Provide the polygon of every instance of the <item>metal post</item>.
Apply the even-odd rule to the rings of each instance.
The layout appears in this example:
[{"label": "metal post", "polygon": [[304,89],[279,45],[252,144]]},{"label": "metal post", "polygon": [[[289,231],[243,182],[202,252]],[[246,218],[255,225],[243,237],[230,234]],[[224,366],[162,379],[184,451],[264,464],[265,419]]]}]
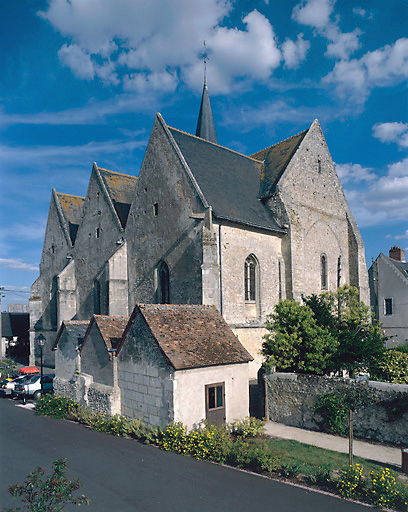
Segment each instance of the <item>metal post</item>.
[{"label": "metal post", "polygon": [[353,413],[352,409],[350,409],[349,414],[349,465],[352,466],[353,464]]},{"label": "metal post", "polygon": [[40,368],[41,372],[40,376],[40,380],[41,398],[43,395],[43,347],[44,346],[40,345]]}]

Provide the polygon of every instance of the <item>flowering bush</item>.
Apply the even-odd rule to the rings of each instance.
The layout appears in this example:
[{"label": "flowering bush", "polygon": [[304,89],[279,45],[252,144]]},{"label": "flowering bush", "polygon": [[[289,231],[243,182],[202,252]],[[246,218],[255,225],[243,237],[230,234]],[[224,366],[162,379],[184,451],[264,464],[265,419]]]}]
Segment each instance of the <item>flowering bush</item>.
[{"label": "flowering bush", "polygon": [[359,498],[364,495],[365,487],[365,483],[363,477],[363,468],[360,464],[350,465],[347,469],[341,471],[339,479],[337,482],[337,487],[339,494],[346,498]]},{"label": "flowering bush", "polygon": [[36,401],[35,408],[35,412],[38,414],[45,415],[57,418],[64,419],[68,418],[70,414],[79,408],[79,404],[71,399],[62,396],[50,394],[46,394]]},{"label": "flowering bush", "polygon": [[247,417],[241,420],[236,420],[231,424],[232,432],[239,436],[244,438],[251,437],[256,437],[264,433],[265,426],[265,419],[261,420],[254,417]]},{"label": "flowering bush", "polygon": [[399,492],[397,489],[396,479],[389,469],[387,468],[377,473],[373,471],[370,472],[371,485],[368,493],[371,501],[374,505],[383,508],[387,508],[393,505]]},{"label": "flowering bush", "polygon": [[167,451],[173,451],[184,454],[188,452],[188,439],[186,427],[184,426],[182,422],[170,423],[165,429],[159,429],[158,445],[164,450]]},{"label": "flowering bush", "polygon": [[[62,511],[64,506],[69,503],[80,506],[82,504],[89,504],[90,500],[83,495],[76,497],[72,493],[79,489],[81,485],[78,479],[71,481],[66,478],[66,459],[54,460],[52,474],[45,480],[43,480],[45,469],[38,467],[30,474],[22,484],[17,484],[9,486],[9,491],[12,496],[17,497],[21,497],[25,507],[23,510],[27,512],[57,512]],[[17,509],[9,509],[10,512],[21,510],[20,508]]]}]

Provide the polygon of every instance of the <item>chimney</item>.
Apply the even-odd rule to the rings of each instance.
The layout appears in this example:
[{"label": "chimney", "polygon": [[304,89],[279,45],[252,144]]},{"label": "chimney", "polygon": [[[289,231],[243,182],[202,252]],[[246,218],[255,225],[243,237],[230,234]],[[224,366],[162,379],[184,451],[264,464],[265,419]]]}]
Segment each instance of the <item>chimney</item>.
[{"label": "chimney", "polygon": [[389,257],[394,260],[402,262],[405,262],[405,251],[398,246],[393,246],[389,251]]}]

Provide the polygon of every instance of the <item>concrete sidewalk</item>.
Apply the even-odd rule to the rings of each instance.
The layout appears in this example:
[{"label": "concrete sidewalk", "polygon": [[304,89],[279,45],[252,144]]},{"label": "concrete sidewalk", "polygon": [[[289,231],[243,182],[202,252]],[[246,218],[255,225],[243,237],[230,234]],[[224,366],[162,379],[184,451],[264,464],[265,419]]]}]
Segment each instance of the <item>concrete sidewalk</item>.
[{"label": "concrete sidewalk", "polygon": [[[344,438],[323,433],[311,431],[278,423],[267,421],[265,425],[265,434],[272,437],[286,439],[295,440],[307,444],[343,453],[348,453],[348,438]],[[380,462],[401,468],[401,449],[385,446],[381,444],[354,440],[353,445],[353,454],[364,459]]]}]

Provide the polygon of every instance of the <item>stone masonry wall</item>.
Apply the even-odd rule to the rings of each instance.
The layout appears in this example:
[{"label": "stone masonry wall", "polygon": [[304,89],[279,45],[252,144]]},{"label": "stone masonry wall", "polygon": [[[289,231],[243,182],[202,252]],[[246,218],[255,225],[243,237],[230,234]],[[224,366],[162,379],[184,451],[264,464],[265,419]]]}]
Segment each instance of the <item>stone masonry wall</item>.
[{"label": "stone masonry wall", "polygon": [[319,395],[326,394],[337,390],[342,387],[356,385],[367,386],[371,397],[371,405],[355,411],[353,424],[355,436],[360,438],[395,444],[408,447],[408,410],[401,417],[391,422],[386,409],[382,404],[397,398],[408,401],[408,385],[392,384],[371,381],[359,383],[352,379],[334,378],[309,375],[301,375],[290,373],[274,373],[265,376],[267,419],[292,426],[319,431],[319,418],[315,413],[314,408]]},{"label": "stone masonry wall", "polygon": [[155,426],[165,426],[174,419],[173,390],[174,383],[173,378],[174,371],[166,361],[156,342],[146,324],[139,313],[135,319],[128,333],[124,343],[118,355],[118,382],[122,395],[122,414],[129,417],[135,417],[147,424]]},{"label": "stone masonry wall", "polygon": [[94,383],[92,377],[85,374],[75,375],[69,380],[58,377],[54,377],[54,391],[56,395],[64,396],[78,402],[81,406],[90,408],[93,411],[103,413],[110,415],[120,414],[121,410],[121,400],[119,388],[96,383]]}]

